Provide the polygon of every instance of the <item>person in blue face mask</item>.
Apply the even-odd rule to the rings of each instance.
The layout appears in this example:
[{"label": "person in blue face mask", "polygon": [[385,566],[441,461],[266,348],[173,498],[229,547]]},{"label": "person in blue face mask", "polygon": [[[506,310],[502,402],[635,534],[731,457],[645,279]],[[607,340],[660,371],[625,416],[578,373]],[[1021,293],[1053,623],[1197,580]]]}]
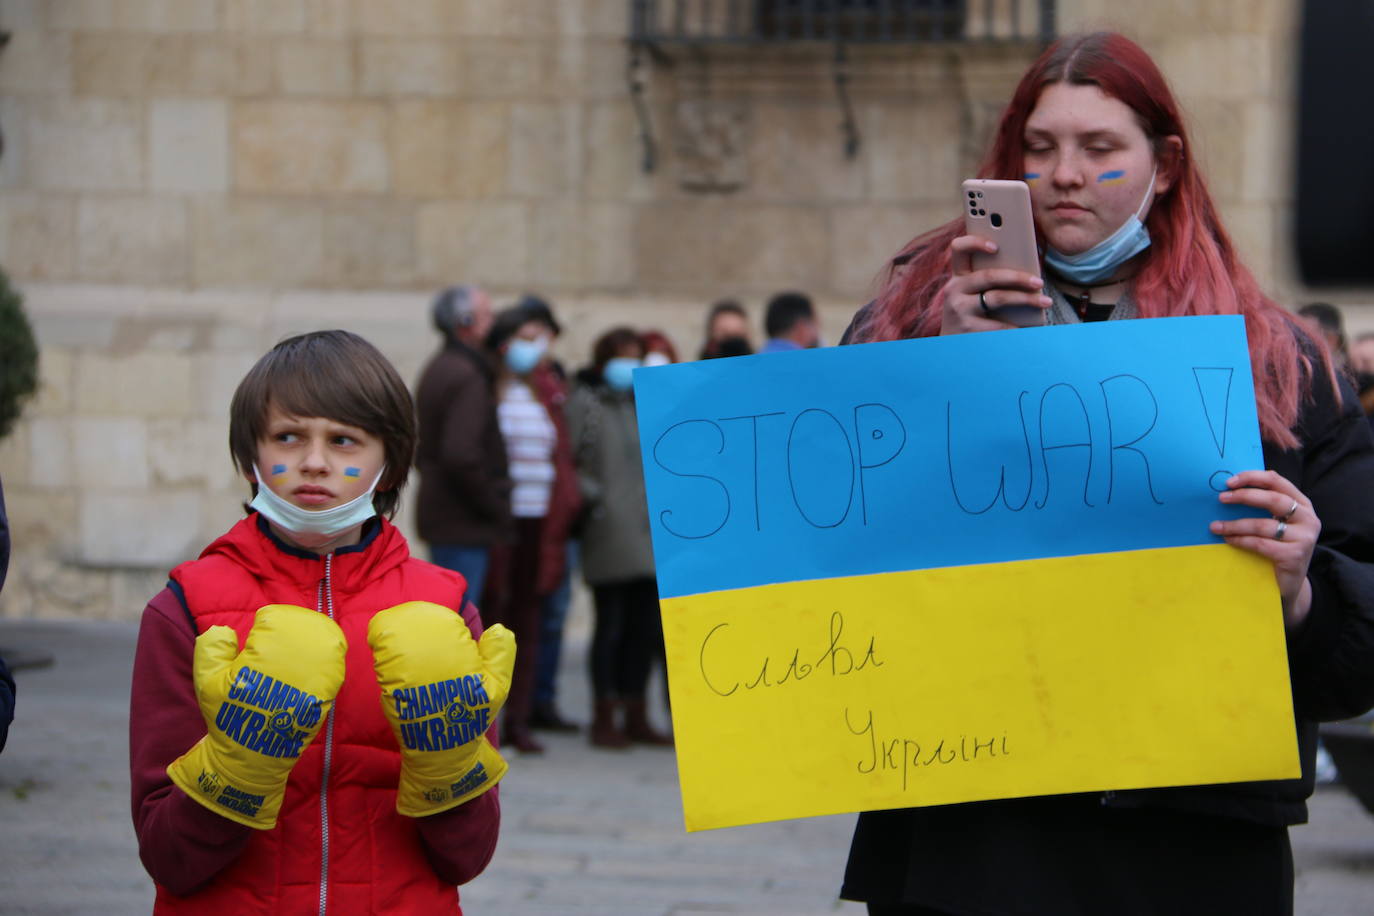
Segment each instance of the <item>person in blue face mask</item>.
[{"label": "person in blue face mask", "polygon": [[548,405],[543,402],[536,387],[536,372],[549,358],[552,331],[544,317],[522,302],[497,313],[485,343],[498,368],[497,390],[497,421],[506,446],[511,482],[511,508],[515,523],[514,541],[493,547],[483,601],[484,620],[502,623],[514,633],[519,646],[510,694],[502,714],[502,742],[524,753],[542,753],[545,747],[532,736],[531,725],[539,652],[541,607],[549,588],[542,589],[541,548],[557,480],[558,427]]},{"label": "person in blue face mask", "polygon": [[[579,725],[561,714],[558,704],[558,690],[564,628],[572,598],[571,570],[577,566],[578,543],[572,532],[581,508],[581,502],[565,417],[565,409],[569,394],[569,380],[562,364],[551,356],[541,361],[529,377],[529,384],[547,411],[557,430],[557,439],[553,455],[555,477],[541,537],[537,590],[541,597],[539,648],[532,707],[529,722],[532,729],[566,733],[579,731]],[[555,342],[562,329],[550,304],[539,296],[526,293],[516,304],[544,325]]]},{"label": "person in blue face mask", "polygon": [[585,503],[581,561],[583,576],[593,593],[595,614],[590,659],[594,709],[589,741],[600,748],[623,748],[634,742],[669,747],[673,739],[650,724],[645,697],[654,659],[661,657],[663,640],[633,393],[633,377],[643,364],[645,349],[641,338],[627,326],[607,330],[594,344],[592,365],[579,373],[567,411],[581,491]]},{"label": "person in blue face mask", "polygon": [[[324,330],[288,337],[257,361],[232,394],[228,431],[230,454],[251,495],[245,516],[191,559],[176,566],[143,611],[130,684],[128,741],[133,822],[141,861],[156,885],[155,913],[212,913],[256,908],[264,912],[343,911],[359,900],[390,900],[398,912],[458,914],[458,886],[479,875],[494,854],[501,819],[496,781],[472,780],[475,795],[431,791],[426,811],[402,807],[402,788],[416,779],[384,712],[378,671],[462,658],[484,627],[461,574],[413,557],[407,539],[392,522],[417,449],[416,408],[404,382],[386,357],[367,341],[345,330]],[[387,624],[375,653],[370,636],[388,608],[423,601],[433,616]],[[462,781],[470,770],[449,756],[434,759],[442,782]],[[485,675],[446,667],[451,678]],[[496,737],[494,724],[482,730],[488,742]]]},{"label": "person in blue face mask", "polygon": [[[1183,117],[1162,73],[1143,49],[1120,33],[1064,35],[1041,53],[1014,89],[980,168],[980,178],[1027,181],[1044,277],[1008,268],[975,269],[974,253],[995,251],[994,243],[968,235],[959,217],[912,239],[893,259],[874,300],[860,311],[844,336],[847,343],[983,332],[1034,334],[1003,321],[1006,305],[1043,309],[1046,324],[1200,315],[1243,315],[1253,371],[1254,395],[1263,447],[1263,468],[1248,468],[1228,478],[1216,504],[1256,508],[1253,518],[1209,521],[1199,532],[1268,566],[1280,600],[1255,605],[1253,613],[1284,626],[1302,779],[1146,789],[1104,783],[1098,792],[863,812],[858,818],[840,897],[867,902],[869,913],[890,916],[1035,913],[1187,914],[1236,913],[1288,916],[1294,912],[1294,871],[1287,826],[1305,821],[1315,773],[1318,722],[1357,716],[1374,704],[1374,467],[1374,443],[1351,386],[1340,376],[1328,345],[1261,290],[1233,243],[1200,172]],[[1065,592],[1082,587],[1068,575]]]}]

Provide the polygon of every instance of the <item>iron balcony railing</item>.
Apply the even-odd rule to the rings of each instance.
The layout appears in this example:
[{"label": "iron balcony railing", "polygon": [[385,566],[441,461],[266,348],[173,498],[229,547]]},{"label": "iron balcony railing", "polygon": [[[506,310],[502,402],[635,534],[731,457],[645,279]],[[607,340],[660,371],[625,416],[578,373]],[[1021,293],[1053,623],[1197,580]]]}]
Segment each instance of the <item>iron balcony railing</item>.
[{"label": "iron balcony railing", "polygon": [[1050,41],[1055,31],[1055,0],[630,0],[630,40],[651,46],[669,45],[757,44],[808,41],[859,43]]},{"label": "iron balcony railing", "polygon": [[644,58],[663,63],[671,62],[671,47],[691,49],[699,61],[711,47],[759,47],[807,44],[832,45],[833,77],[842,115],[845,156],[854,158],[860,146],[858,126],[848,96],[848,45],[955,43],[967,45],[1048,43],[1055,37],[1055,0],[629,0],[629,53],[627,81],[640,129],[643,171],[653,171],[658,156],[646,99],[646,81],[641,70]]}]

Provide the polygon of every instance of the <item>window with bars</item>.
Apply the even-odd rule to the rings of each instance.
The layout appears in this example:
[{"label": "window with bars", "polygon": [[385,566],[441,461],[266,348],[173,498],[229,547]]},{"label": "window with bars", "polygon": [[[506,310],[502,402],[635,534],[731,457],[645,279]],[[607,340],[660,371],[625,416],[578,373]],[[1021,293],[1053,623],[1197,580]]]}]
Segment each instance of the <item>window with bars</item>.
[{"label": "window with bars", "polygon": [[691,48],[694,60],[705,63],[710,48],[731,46],[763,49],[792,45],[833,46],[830,56],[836,95],[841,109],[845,156],[853,158],[860,147],[860,135],[847,90],[849,46],[909,44],[960,44],[966,46],[1005,44],[1046,44],[1054,38],[1056,0],[629,0],[629,33],[630,55],[627,80],[639,127],[643,171],[654,170],[657,151],[646,96],[645,62],[670,63],[674,48]]},{"label": "window with bars", "polygon": [[755,26],[759,34],[775,40],[907,41],[938,40],[962,36],[964,28],[965,0],[820,0],[758,0],[754,5]]},{"label": "window with bars", "polygon": [[631,0],[631,40],[653,44],[674,43],[708,44],[825,41],[855,43],[903,42],[1050,40],[1054,30],[1054,0]]}]

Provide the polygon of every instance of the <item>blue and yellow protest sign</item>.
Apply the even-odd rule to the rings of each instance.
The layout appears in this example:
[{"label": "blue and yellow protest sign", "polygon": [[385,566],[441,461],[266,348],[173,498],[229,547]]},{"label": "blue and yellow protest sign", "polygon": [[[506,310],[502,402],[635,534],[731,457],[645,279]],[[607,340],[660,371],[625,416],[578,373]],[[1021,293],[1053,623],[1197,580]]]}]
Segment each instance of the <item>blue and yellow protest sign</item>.
[{"label": "blue and yellow protest sign", "polygon": [[691,830],[802,816],[1044,794],[1293,777],[1299,773],[1279,599],[1269,562],[1224,544],[1207,527],[1212,520],[1254,512],[1216,500],[1231,474],[1263,466],[1243,318],[1193,317],[1030,329],[716,360],[635,371],[635,390],[664,625],[685,819]]}]

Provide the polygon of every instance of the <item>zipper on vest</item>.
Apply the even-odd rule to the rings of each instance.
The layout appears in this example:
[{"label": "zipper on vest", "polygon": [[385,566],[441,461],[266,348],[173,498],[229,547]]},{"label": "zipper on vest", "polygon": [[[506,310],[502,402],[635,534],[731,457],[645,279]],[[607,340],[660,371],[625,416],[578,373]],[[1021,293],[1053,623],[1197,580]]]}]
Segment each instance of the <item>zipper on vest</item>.
[{"label": "zipper on vest", "polygon": [[[335,706],[332,706],[327,717],[320,794],[321,826],[321,866],[318,916],[326,916],[329,861],[329,819],[327,794],[332,762],[332,755]],[[317,592],[317,611],[327,613],[331,621],[335,618],[333,601],[331,575],[332,553],[325,555],[325,574]]]}]

